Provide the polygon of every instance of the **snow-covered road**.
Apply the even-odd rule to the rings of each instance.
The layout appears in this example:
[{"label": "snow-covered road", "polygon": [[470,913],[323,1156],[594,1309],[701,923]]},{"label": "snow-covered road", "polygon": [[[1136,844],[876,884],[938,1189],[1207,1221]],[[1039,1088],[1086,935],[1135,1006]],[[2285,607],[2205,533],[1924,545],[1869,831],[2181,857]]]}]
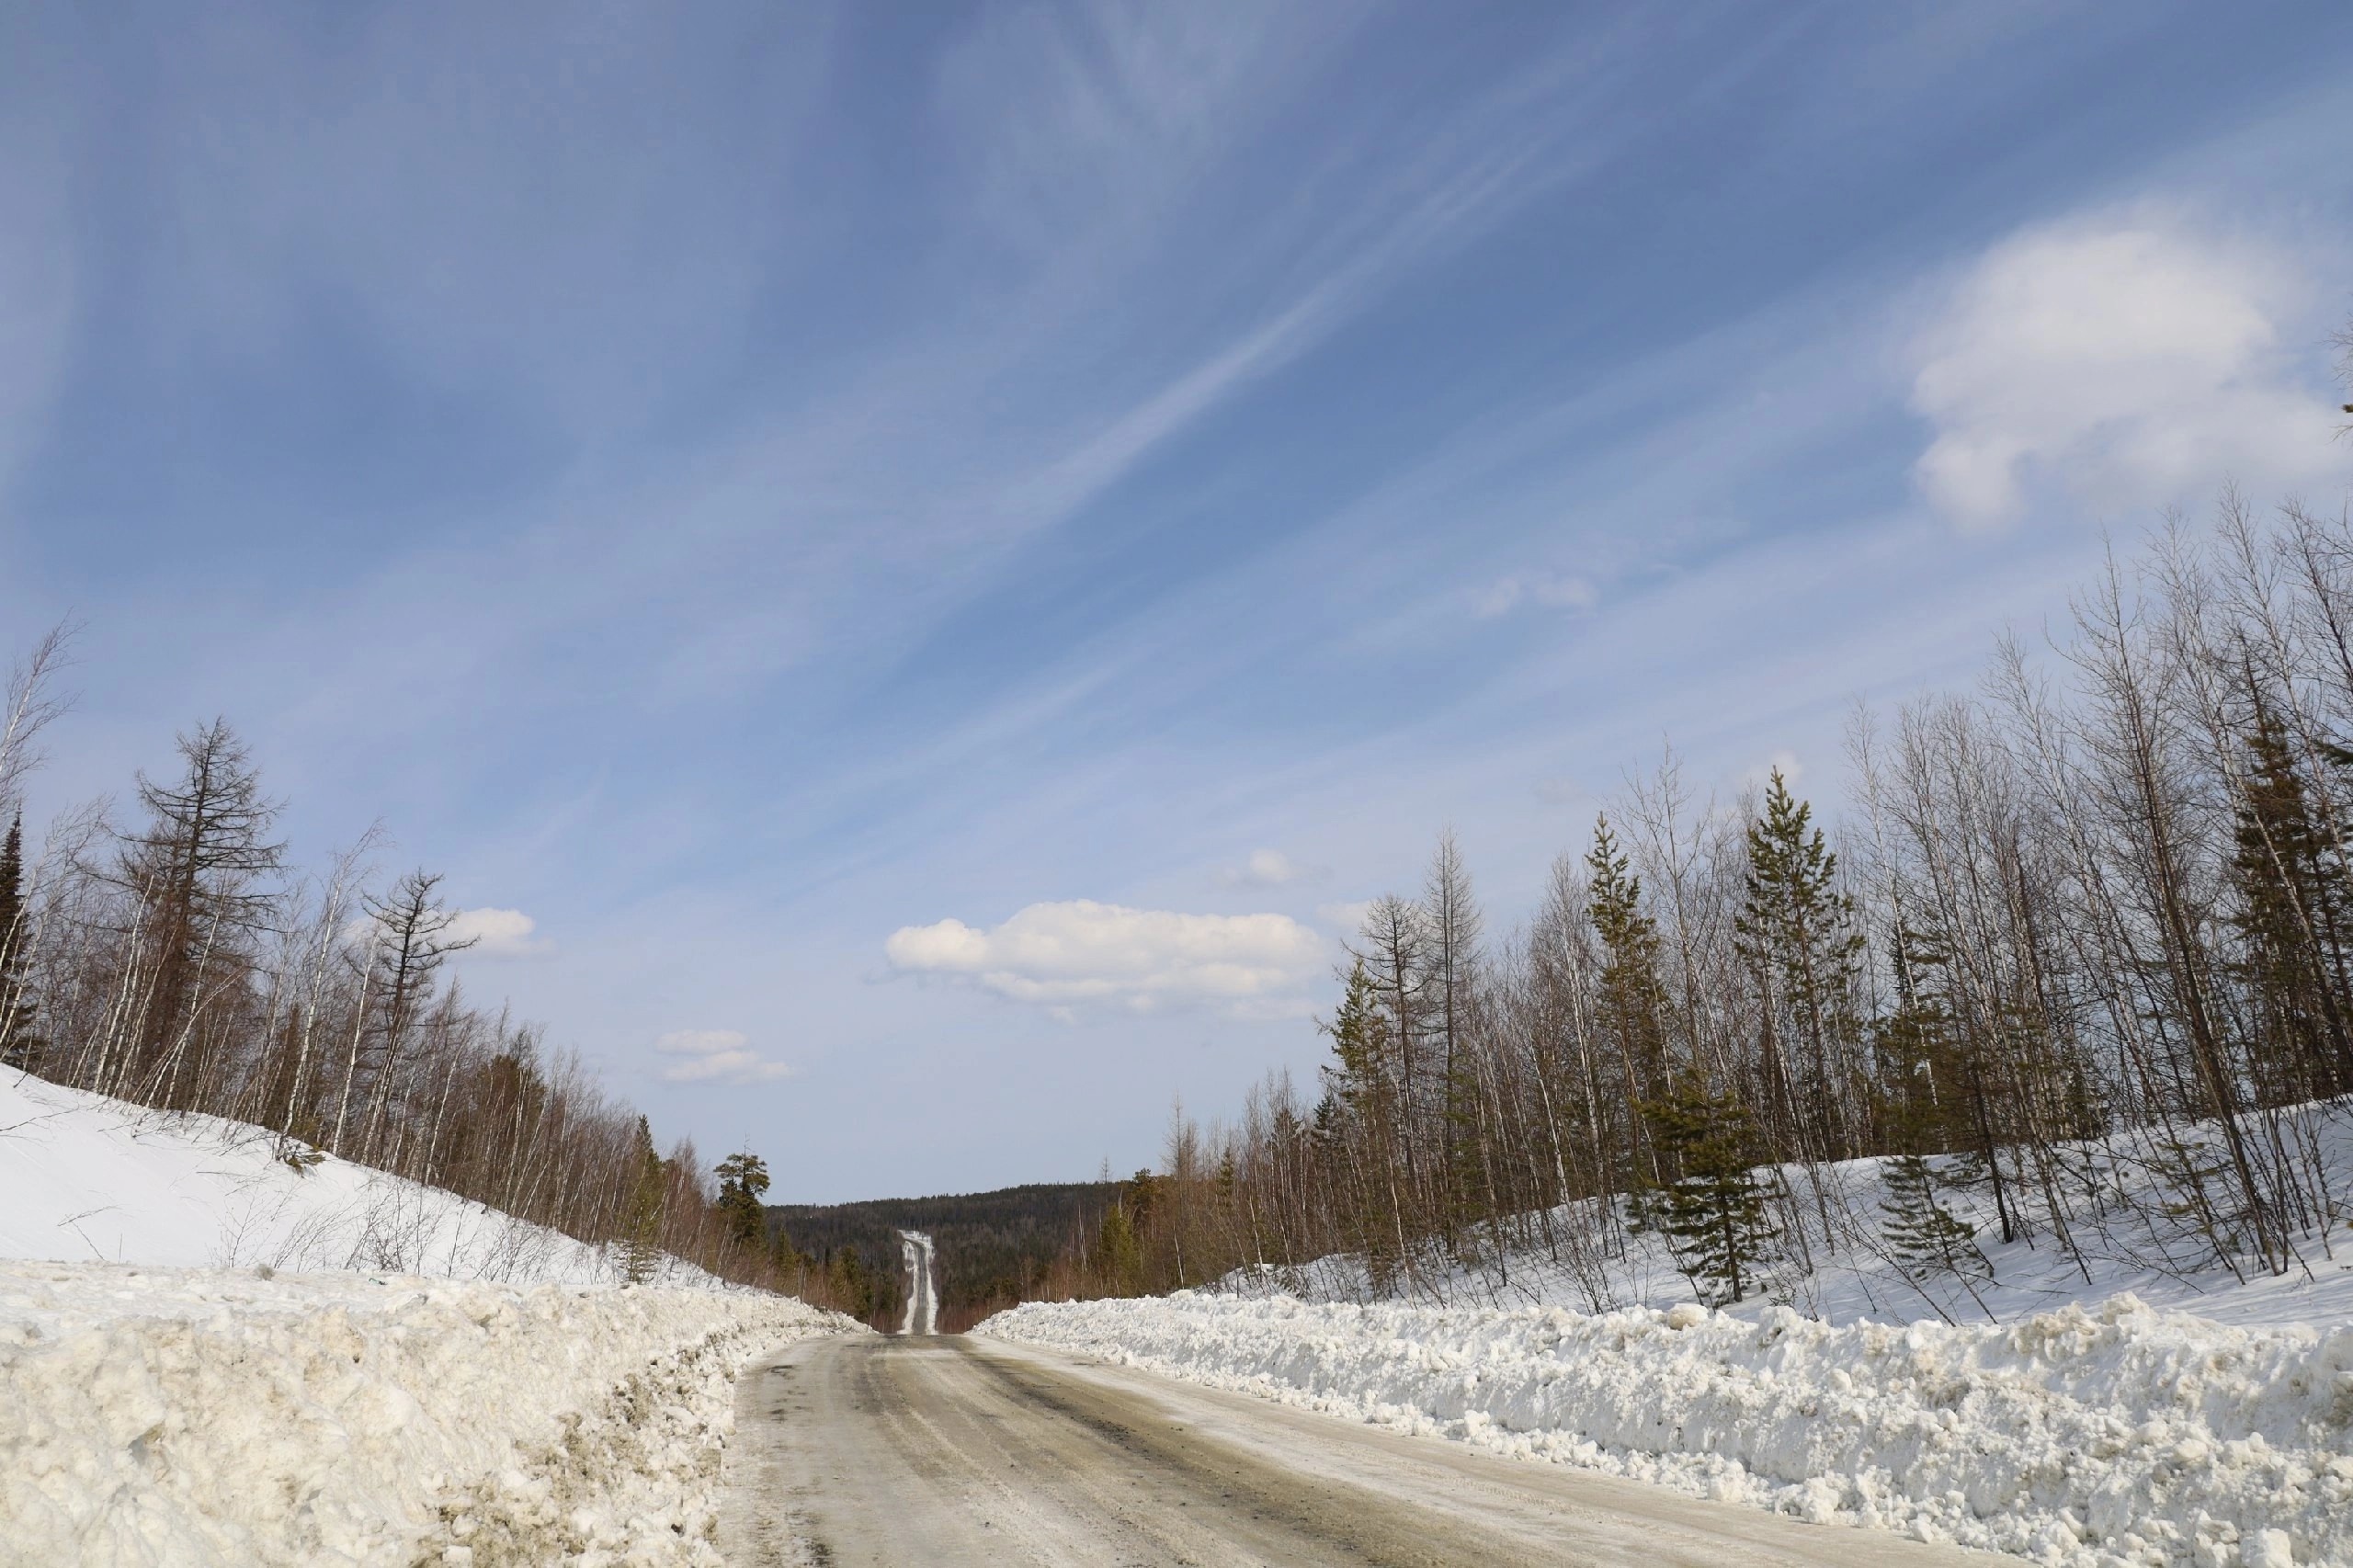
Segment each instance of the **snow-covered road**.
[{"label": "snow-covered road", "polygon": [[1632,1483],[1500,1459],[1034,1347],[961,1337],[810,1340],[742,1380],[720,1543],[731,1568],[814,1562],[858,1565],[1057,1564],[1576,1564],[1629,1568],[1771,1568],[1994,1564],[2004,1560],[1859,1530],[1824,1529]]},{"label": "snow-covered road", "polygon": [[937,1332],[938,1307],[934,1268],[934,1244],[931,1236],[921,1232],[902,1231],[903,1256],[910,1277],[906,1312],[901,1328],[902,1335],[929,1335]]}]

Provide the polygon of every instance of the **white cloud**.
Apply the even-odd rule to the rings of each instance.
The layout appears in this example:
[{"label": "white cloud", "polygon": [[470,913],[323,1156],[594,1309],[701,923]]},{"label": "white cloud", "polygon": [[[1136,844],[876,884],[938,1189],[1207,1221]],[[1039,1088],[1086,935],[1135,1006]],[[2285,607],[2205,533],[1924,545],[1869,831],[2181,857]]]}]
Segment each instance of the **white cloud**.
[{"label": "white cloud", "polygon": [[661,1074],[665,1081],[676,1083],[715,1082],[736,1085],[773,1081],[790,1075],[792,1069],[785,1064],[768,1061],[748,1048],[747,1036],[734,1030],[679,1030],[664,1034],[655,1042],[656,1052],[679,1059],[665,1066]]},{"label": "white cloud", "polygon": [[1743,782],[1762,790],[1769,785],[1773,774],[1778,771],[1786,784],[1794,792],[1807,771],[1803,765],[1792,751],[1781,749],[1774,752],[1765,760],[1745,769],[1741,776]]},{"label": "white cloud", "polygon": [[2150,221],[2031,230],[1995,247],[1971,271],[1921,344],[1911,403],[1937,430],[1914,473],[1930,504],[1961,528],[1990,528],[2017,519],[2042,488],[2054,483],[2079,502],[2113,513],[2149,506],[2236,477],[2259,484],[2290,484],[2333,471],[2344,453],[2330,447],[2330,407],[2298,381],[2280,331],[2301,291],[2290,268],[2273,256],[2191,235],[2177,223]]},{"label": "white cloud", "polygon": [[536,958],[550,955],[556,949],[552,940],[536,936],[536,920],[518,910],[486,907],[456,912],[445,932],[445,938],[455,941],[472,940],[474,944],[468,951],[471,956],[501,959]]},{"label": "white cloud", "polygon": [[1524,574],[1502,577],[1476,597],[1472,604],[1472,613],[1481,619],[1495,619],[1524,606],[1546,608],[1586,610],[1597,602],[1597,591],[1588,579],[1569,574]]},{"label": "white cloud", "polygon": [[1344,901],[1321,903],[1316,910],[1316,916],[1325,926],[1341,934],[1344,938],[1353,939],[1360,933],[1366,917],[1371,907],[1371,901]]},{"label": "white cloud", "polygon": [[1063,1008],[1078,1004],[1112,1004],[1142,1010],[1171,1004],[1207,1002],[1255,1013],[1289,996],[1323,967],[1324,944],[1314,932],[1281,914],[1217,915],[1144,910],[1080,900],[1030,904],[992,930],[977,929],[953,918],[895,931],[885,945],[889,962],[901,973],[949,975],[1011,999]]},{"label": "white cloud", "polygon": [[1302,865],[1279,850],[1261,848],[1252,852],[1240,867],[1227,868],[1220,872],[1220,879],[1229,885],[1267,887],[1279,886],[1319,874],[1313,869]]}]

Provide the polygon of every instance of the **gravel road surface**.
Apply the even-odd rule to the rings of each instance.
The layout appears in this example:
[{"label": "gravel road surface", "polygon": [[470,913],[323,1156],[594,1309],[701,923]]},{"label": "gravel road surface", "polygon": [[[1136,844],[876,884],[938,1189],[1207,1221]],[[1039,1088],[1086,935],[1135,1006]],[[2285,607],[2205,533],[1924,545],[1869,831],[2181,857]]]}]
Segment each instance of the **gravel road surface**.
[{"label": "gravel road surface", "polygon": [[2016,1561],[1698,1501],[1634,1483],[1502,1459],[1072,1357],[959,1335],[804,1340],[742,1380],[720,1544],[733,1568],[813,1563],[847,1567],[1032,1563],[1081,1565],[1574,1564],[1595,1568],[1859,1568],[2005,1563]]}]

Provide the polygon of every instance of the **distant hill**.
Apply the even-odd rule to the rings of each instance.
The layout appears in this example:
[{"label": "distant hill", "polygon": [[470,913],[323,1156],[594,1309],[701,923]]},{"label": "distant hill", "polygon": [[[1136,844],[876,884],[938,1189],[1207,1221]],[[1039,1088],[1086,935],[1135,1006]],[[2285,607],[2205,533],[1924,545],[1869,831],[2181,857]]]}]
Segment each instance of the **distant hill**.
[{"label": "distant hill", "polygon": [[936,1241],[941,1331],[955,1332],[1031,1292],[1076,1234],[1093,1230],[1119,1190],[1118,1183],[1034,1184],[974,1194],[872,1200],[837,1205],[778,1205],[769,1207],[770,1223],[815,1265],[840,1271],[845,1252],[856,1254],[856,1272],[872,1285],[869,1323],[894,1329],[904,1300],[899,1230],[925,1231]]}]

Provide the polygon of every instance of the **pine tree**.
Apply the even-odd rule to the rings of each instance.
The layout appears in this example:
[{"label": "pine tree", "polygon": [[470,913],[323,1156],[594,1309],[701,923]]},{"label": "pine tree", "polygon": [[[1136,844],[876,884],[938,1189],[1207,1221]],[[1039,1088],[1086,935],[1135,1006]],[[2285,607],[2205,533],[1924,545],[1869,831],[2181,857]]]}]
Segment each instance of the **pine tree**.
[{"label": "pine tree", "polygon": [[41,1044],[35,1031],[37,1012],[26,976],[30,919],[23,897],[22,817],[18,810],[0,845],[0,1065],[25,1071],[38,1067]]},{"label": "pine tree", "polygon": [[764,1162],[760,1157],[745,1150],[725,1158],[715,1168],[721,1185],[716,1206],[731,1238],[740,1245],[749,1246],[760,1241],[766,1226],[766,1212],[762,1199],[771,1183]]},{"label": "pine tree", "polygon": [[1962,1275],[1990,1281],[1993,1269],[1974,1241],[1975,1229],[1946,1210],[1938,1199],[1936,1176],[1927,1156],[1906,1153],[1892,1158],[1884,1165],[1881,1233],[1888,1249],[1909,1278],[1923,1285],[1933,1274]]},{"label": "pine tree", "polygon": [[1699,1071],[1689,1069],[1678,1076],[1671,1097],[1646,1107],[1658,1146],[1673,1160],[1677,1175],[1647,1206],[1650,1223],[1665,1234],[1678,1267],[1711,1306],[1740,1301],[1762,1285],[1763,1266],[1772,1257],[1777,1231],[1770,1215],[1770,1190],[1756,1168],[1761,1151],[1751,1114],[1733,1096],[1711,1091]]}]

